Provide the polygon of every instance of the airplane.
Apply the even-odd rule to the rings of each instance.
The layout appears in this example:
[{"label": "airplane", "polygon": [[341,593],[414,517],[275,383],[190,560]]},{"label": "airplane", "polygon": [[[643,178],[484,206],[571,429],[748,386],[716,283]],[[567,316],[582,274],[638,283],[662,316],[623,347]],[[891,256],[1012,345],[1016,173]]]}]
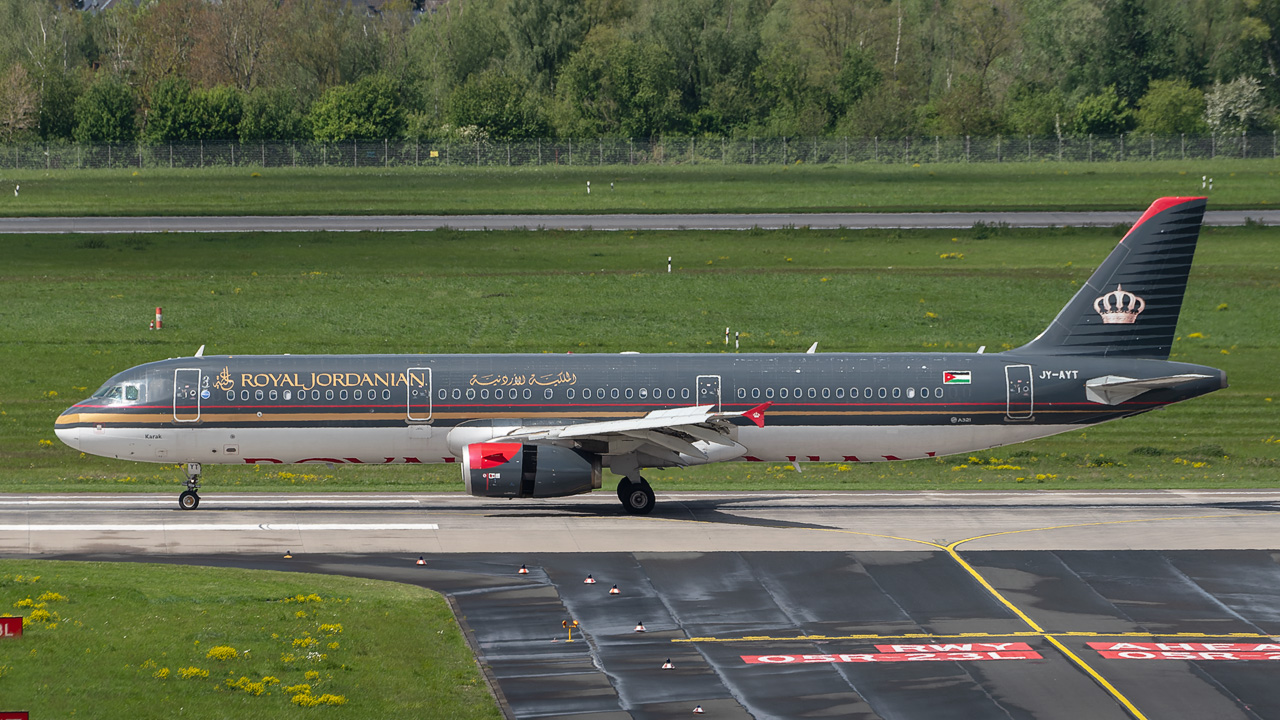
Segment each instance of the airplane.
[{"label": "airplane", "polygon": [[603,468],[621,477],[616,490],[627,514],[651,513],[656,498],[642,470],[727,462],[885,462],[966,453],[1030,440],[1146,412],[1227,387],[1225,371],[1168,359],[1206,203],[1202,197],[1167,197],[1156,200],[1042,333],[1021,347],[997,353],[809,353],[723,354],[236,355],[183,357],[144,364],[116,374],[91,396],[63,412],[54,425],[61,442],[86,453],[134,461],[183,464],[187,480],[179,508],[196,509],[203,464],[332,464],[458,463],[467,493],[488,498],[550,498],[585,493],[603,486]]}]

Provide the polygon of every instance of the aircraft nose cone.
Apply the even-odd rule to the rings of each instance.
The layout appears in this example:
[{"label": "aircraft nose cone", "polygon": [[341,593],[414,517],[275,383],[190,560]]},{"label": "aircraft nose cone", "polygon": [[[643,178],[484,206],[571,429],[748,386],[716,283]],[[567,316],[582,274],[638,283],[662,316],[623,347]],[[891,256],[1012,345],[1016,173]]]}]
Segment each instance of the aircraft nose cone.
[{"label": "aircraft nose cone", "polygon": [[59,418],[59,424],[55,424],[55,434],[63,443],[75,449],[79,450],[80,434],[80,427],[65,427],[60,424],[63,418]]}]

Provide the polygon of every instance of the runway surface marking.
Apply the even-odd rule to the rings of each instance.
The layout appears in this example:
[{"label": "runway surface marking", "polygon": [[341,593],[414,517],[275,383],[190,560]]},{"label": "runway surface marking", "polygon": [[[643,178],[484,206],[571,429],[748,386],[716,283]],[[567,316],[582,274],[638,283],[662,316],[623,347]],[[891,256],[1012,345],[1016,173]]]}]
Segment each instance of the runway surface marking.
[{"label": "runway surface marking", "polygon": [[[1002,594],[960,555],[957,549],[960,545],[982,539],[1012,534],[1074,528],[1152,522],[1178,521],[1230,517],[1252,517],[1252,514],[1239,513],[1107,521],[1062,525],[997,532],[971,537],[946,544],[920,539],[832,528],[812,528],[819,531],[878,537],[926,545],[943,551],[971,576],[995,599],[1031,628],[1033,632],[1008,635],[994,635],[990,637],[1042,637],[1102,687],[1138,720],[1149,720],[1127,697],[1098,671],[1059,640],[1056,636],[1082,636],[1119,637],[1123,635],[1092,635],[1088,633],[1047,631],[1016,605]],[[1153,638],[1166,636],[1155,634],[1125,634],[1129,636]],[[1228,635],[1193,635],[1197,637],[1242,637],[1238,634]],[[705,523],[709,521],[670,519],[674,522]],[[1247,635],[1247,637],[1271,637],[1264,635]],[[905,639],[912,636],[896,636]]]},{"label": "runway surface marking", "polygon": [[[778,636],[706,637],[673,638],[672,643],[717,643],[792,642],[806,643],[836,640],[931,640],[988,638],[1044,637],[1044,633],[1032,631],[1016,631],[1005,633],[980,632],[945,634],[913,633],[893,634],[862,634],[833,636],[823,635]],[[1127,632],[1110,633],[1087,631],[1060,631],[1052,633],[1061,636],[1109,638],[1190,638],[1205,639],[1228,638],[1248,638],[1280,640],[1274,636],[1263,633],[1209,633],[1189,632],[1167,633]]]},{"label": "runway surface marking", "polygon": [[330,531],[353,530],[439,530],[438,524],[430,523],[313,524],[287,523],[238,524],[161,523],[150,525],[83,525],[68,524],[0,525],[0,532],[58,532],[75,531],[98,532],[151,532],[188,531]]}]

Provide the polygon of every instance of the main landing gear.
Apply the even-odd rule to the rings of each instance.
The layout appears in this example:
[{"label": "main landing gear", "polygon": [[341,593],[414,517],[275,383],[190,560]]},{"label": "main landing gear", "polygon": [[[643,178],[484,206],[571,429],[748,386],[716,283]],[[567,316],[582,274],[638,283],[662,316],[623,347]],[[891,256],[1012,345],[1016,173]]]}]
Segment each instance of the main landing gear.
[{"label": "main landing gear", "polygon": [[633,515],[646,515],[652,512],[655,505],[655,496],[653,490],[646,480],[640,478],[639,482],[634,482],[628,478],[623,478],[619,483],[617,489],[618,496],[626,512]]},{"label": "main landing gear", "polygon": [[187,477],[186,485],[188,489],[180,494],[179,501],[180,508],[184,510],[192,510],[197,509],[200,501],[198,492],[201,476],[201,465],[198,463],[187,463],[185,469]]}]

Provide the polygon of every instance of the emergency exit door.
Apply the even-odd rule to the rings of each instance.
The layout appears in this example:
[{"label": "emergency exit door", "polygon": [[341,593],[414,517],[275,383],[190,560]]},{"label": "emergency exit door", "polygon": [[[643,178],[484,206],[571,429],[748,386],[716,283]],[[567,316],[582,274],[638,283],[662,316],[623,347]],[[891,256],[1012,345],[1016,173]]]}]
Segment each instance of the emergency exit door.
[{"label": "emergency exit door", "polygon": [[697,399],[696,406],[713,405],[712,412],[720,412],[721,406],[721,378],[717,375],[699,375],[696,380]]}]

